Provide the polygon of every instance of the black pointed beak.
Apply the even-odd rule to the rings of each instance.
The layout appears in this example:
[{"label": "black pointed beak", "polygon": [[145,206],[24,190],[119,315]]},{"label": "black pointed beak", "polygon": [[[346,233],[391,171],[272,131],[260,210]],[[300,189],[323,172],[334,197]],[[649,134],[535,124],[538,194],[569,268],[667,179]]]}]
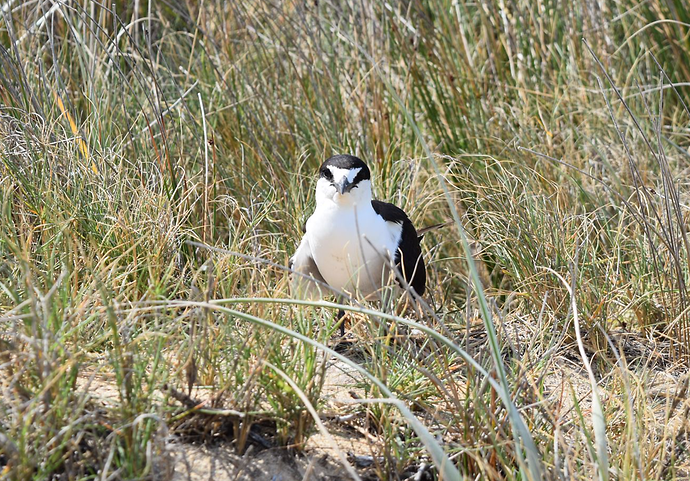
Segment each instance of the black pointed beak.
[{"label": "black pointed beak", "polygon": [[334,184],[338,192],[342,195],[345,193],[350,191],[353,185],[353,184],[349,182],[347,178],[342,178],[339,182],[335,183]]}]

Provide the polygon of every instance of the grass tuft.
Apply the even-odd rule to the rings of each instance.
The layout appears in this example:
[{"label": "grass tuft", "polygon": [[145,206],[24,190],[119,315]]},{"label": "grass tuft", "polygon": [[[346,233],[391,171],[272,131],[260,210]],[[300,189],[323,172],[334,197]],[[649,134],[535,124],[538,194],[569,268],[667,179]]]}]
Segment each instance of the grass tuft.
[{"label": "grass tuft", "polygon": [[[573,5],[547,1],[294,2],[51,2],[3,3],[0,15],[0,479],[172,479],[192,444],[229,448],[249,461],[267,451],[283,453],[288,471],[300,456],[310,461],[296,479],[312,477],[323,455],[351,479],[686,479],[690,473],[687,449],[689,319],[688,162],[690,155],[690,13],[681,1],[600,0]],[[325,157],[345,152],[361,156],[371,166],[377,197],[403,207],[417,227],[445,224],[422,239],[430,292],[416,315],[401,302],[306,302],[290,298],[287,264],[314,205],[314,172]],[[334,351],[335,312],[348,309],[350,350]]]}]

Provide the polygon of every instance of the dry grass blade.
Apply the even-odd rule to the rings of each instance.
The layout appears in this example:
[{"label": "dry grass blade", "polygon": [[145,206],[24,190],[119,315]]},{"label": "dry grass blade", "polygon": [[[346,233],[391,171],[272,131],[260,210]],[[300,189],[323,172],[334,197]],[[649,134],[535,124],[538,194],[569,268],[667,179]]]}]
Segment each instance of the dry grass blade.
[{"label": "dry grass blade", "polygon": [[[9,2],[0,5],[0,474],[8,479],[166,479],[204,466],[189,453],[206,452],[230,479],[353,477],[318,441],[315,409],[324,428],[353,454],[353,468],[360,479],[576,479],[674,480],[689,477],[686,350],[689,344],[688,235],[690,12],[679,0],[604,0],[571,4],[526,0],[378,2],[356,0],[300,2],[206,0],[202,2]],[[314,173],[326,156],[348,152],[364,159],[371,169],[375,198],[401,206],[421,231],[428,292],[413,315],[397,288],[384,288],[380,301],[368,302],[322,286],[323,302],[292,300],[287,264],[314,205]],[[348,310],[348,331],[339,356],[331,357],[338,309]],[[273,474],[261,468],[267,458],[277,467]],[[453,223],[454,229],[423,229]]]},{"label": "dry grass blade", "polygon": [[[608,444],[606,430],[606,420],[602,406],[599,387],[584,346],[576,300],[575,293],[572,286],[558,273],[551,269],[546,269],[559,279],[566,289],[567,289],[571,299],[571,306],[578,348],[584,367],[588,375],[592,394],[592,424],[595,436],[596,450],[596,456],[595,460],[598,476],[601,481],[609,480]],[[573,279],[575,276],[575,272],[573,272]]]}]

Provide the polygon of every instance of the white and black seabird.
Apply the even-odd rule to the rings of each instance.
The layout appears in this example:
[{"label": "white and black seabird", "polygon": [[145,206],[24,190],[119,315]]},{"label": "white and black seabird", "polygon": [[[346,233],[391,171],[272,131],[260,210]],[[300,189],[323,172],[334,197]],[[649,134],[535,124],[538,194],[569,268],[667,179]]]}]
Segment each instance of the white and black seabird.
[{"label": "white and black seabird", "polygon": [[[417,232],[409,218],[403,210],[389,203],[373,200],[369,167],[360,159],[350,155],[336,155],[325,161],[320,167],[316,190],[316,209],[306,224],[305,233],[298,248],[290,261],[290,267],[296,272],[308,275],[340,291],[359,292],[365,297],[372,297],[390,278],[390,261],[392,260],[402,276],[418,296],[425,294],[426,274]],[[304,294],[313,297],[317,288],[314,283],[309,283]],[[304,291],[305,287],[299,276],[293,278]]]}]

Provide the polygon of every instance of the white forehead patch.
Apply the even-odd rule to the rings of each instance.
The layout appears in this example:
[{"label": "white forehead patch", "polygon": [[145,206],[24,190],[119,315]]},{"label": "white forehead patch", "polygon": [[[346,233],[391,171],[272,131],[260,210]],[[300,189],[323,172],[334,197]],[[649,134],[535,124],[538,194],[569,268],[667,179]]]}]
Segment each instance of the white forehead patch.
[{"label": "white forehead patch", "polygon": [[340,179],[346,176],[348,182],[352,183],[357,174],[361,171],[361,167],[352,169],[348,169],[336,167],[331,165],[327,166],[330,171],[332,175],[334,180]]}]

